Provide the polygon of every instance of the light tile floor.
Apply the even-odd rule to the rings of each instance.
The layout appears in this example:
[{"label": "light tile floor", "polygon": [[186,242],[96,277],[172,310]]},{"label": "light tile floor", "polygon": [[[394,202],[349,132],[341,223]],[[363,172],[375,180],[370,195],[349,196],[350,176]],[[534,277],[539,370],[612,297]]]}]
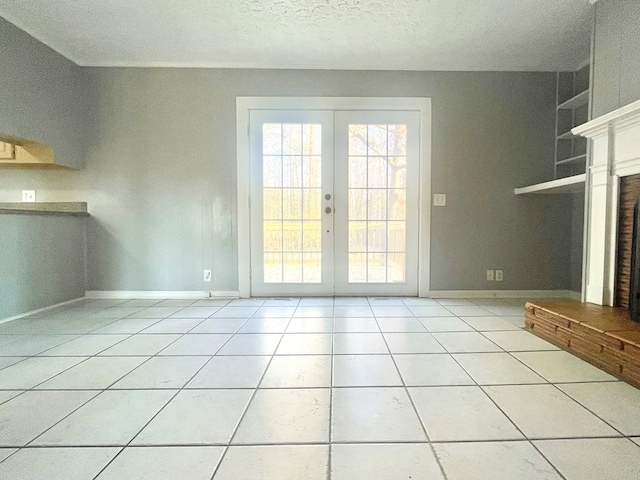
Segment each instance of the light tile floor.
[{"label": "light tile floor", "polygon": [[510,480],[640,478],[640,391],[522,330],[524,302],[519,299],[307,298],[300,299],[88,300],[0,325],[0,479],[89,480],[93,479],[164,480],[322,480],[474,479]]}]

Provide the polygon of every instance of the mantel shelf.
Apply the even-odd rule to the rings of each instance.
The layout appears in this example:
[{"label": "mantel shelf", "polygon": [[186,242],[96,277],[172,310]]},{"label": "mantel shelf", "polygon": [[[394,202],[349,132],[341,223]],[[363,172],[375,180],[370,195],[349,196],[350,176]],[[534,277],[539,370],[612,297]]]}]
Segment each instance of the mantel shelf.
[{"label": "mantel shelf", "polygon": [[586,178],[585,174],[577,175],[550,181],[524,187],[515,188],[513,192],[517,195],[530,194],[557,194],[578,193],[584,191],[584,186]]}]

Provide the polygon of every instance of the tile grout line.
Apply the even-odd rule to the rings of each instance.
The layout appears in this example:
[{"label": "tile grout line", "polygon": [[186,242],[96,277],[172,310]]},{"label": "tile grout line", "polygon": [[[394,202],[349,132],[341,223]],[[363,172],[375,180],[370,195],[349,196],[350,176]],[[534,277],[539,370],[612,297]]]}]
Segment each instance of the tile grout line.
[{"label": "tile grout line", "polygon": [[[393,363],[397,373],[401,381],[406,395],[410,402],[417,419],[421,427],[433,456],[445,480],[449,478],[447,475],[439,457],[432,443],[426,427],[418,411],[414,401],[410,393],[403,376],[402,375],[389,346],[386,337],[381,332],[381,335],[388,351],[390,357]],[[377,318],[374,313],[374,318],[379,329],[382,331]],[[414,317],[417,318],[414,313]]]},{"label": "tile grout line", "polygon": [[333,434],[333,395],[334,373],[334,363],[335,333],[335,297],[332,301],[332,311],[333,313],[331,325],[332,325],[331,332],[331,345],[330,368],[330,380],[329,387],[330,391],[329,396],[329,428],[328,432],[329,436],[328,441],[328,450],[327,469],[326,476],[327,480],[331,480],[332,476],[332,454],[333,446],[332,448],[333,440],[332,436]]},{"label": "tile grout line", "polygon": [[[221,466],[229,450],[242,422],[246,415],[250,407],[273,360],[285,334],[282,333],[278,342],[270,357],[269,361],[266,366],[255,387],[252,394],[249,399],[238,420],[231,434],[227,443],[227,447],[221,456],[209,480],[213,480]],[[292,320],[294,314],[292,314],[285,328],[285,332]],[[253,313],[248,320],[253,317]],[[298,307],[296,304],[296,310]]]}]

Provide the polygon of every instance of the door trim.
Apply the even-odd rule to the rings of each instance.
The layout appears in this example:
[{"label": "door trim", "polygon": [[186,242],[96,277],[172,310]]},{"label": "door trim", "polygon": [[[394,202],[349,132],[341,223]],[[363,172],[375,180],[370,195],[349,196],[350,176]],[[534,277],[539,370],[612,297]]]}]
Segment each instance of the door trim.
[{"label": "door trim", "polygon": [[393,110],[416,111],[420,113],[420,150],[419,154],[420,170],[419,201],[419,248],[418,287],[419,296],[427,296],[430,290],[430,256],[431,206],[431,189],[432,135],[431,131],[432,119],[431,98],[391,97],[236,97],[237,177],[237,226],[238,264],[238,288],[241,298],[251,297],[250,191],[250,159],[249,114],[251,110]]}]

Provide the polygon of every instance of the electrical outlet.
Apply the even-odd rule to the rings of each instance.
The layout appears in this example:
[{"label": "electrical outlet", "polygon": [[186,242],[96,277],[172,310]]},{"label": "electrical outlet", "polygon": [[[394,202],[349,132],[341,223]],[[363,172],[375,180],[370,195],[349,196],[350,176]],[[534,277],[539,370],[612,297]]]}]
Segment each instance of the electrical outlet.
[{"label": "electrical outlet", "polygon": [[211,278],[212,274],[211,270],[204,270],[204,281],[207,282],[211,282]]},{"label": "electrical outlet", "polygon": [[486,275],[487,282],[488,281],[494,281],[494,271],[492,270],[487,270]]},{"label": "electrical outlet", "polygon": [[503,270],[496,270],[495,273],[495,280],[500,282],[503,281]]},{"label": "electrical outlet", "polygon": [[22,202],[36,202],[35,195],[36,194],[35,190],[22,190]]},{"label": "electrical outlet", "polygon": [[446,194],[434,194],[433,203],[434,206],[446,206]]}]

